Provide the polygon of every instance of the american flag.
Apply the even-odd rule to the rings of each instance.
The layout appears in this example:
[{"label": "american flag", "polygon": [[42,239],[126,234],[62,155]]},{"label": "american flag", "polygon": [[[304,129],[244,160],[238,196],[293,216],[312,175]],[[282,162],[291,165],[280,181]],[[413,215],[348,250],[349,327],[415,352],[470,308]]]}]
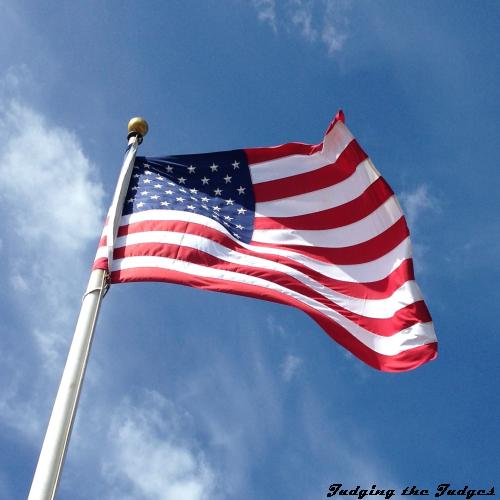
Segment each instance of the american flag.
[{"label": "american flag", "polygon": [[99,245],[94,268],[109,270],[111,283],[142,281],[160,281],[249,296],[295,306],[308,314],[336,341],[369,365],[384,371],[403,371],[413,369],[437,356],[437,343],[431,318],[414,277],[408,227],[396,197],[344,124],[344,114],[339,112],[320,144],[290,143],[278,146],[202,154],[156,157],[136,157],[113,249],[113,259],[108,269],[106,227]]}]

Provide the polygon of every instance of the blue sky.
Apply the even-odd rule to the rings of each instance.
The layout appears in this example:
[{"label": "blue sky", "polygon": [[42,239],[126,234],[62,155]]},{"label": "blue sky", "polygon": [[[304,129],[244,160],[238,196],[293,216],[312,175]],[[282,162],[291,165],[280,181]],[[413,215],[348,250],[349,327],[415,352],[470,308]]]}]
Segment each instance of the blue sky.
[{"label": "blue sky", "polygon": [[139,151],[145,155],[180,154],[269,145],[292,141],[318,143],[337,109],[344,109],[348,126],[401,199],[413,234],[417,277],[433,316],[440,345],[439,359],[411,373],[381,374],[348,355],[299,310],[261,301],[164,284],[114,285],[103,305],[58,498],[65,500],[94,499],[228,500],[265,499],[313,500],[325,497],[330,483],[398,488],[413,484],[430,490],[443,481],[477,488],[500,487],[498,359],[499,194],[500,6],[496,1],[359,2],[322,0],[184,1],[154,2],[19,2],[0,2],[3,20],[0,35],[0,165],[1,181],[0,262],[2,277],[0,313],[0,499],[25,498],[29,487],[106,211],[112,196],[126,141],[126,122],[136,114],[148,118],[150,131]]}]

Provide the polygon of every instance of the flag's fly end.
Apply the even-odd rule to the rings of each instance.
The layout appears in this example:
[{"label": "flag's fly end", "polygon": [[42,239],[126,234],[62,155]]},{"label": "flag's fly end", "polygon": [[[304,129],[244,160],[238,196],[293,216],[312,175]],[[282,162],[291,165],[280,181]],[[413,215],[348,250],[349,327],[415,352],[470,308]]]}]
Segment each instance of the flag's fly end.
[{"label": "flag's fly end", "polygon": [[343,110],[339,109],[333,120],[332,120],[325,133],[325,136],[329,134],[329,133],[334,127],[337,123],[338,122],[344,123],[345,125],[345,115]]}]

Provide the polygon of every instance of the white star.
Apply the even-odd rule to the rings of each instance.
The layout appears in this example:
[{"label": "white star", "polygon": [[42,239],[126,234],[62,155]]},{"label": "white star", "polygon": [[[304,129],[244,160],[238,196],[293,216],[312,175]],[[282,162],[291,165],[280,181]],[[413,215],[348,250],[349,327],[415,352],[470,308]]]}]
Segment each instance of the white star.
[{"label": "white star", "polygon": [[144,204],[143,202],[139,202],[137,205],[138,208],[140,208],[145,205]]},{"label": "white star", "polygon": [[143,166],[144,168],[148,168],[151,166],[147,163],[144,163]]},{"label": "white star", "polygon": [[212,207],[213,210],[217,212],[218,212],[222,209],[219,208],[221,207],[216,206]]},{"label": "white star", "polygon": [[210,167],[210,170],[211,168],[212,172],[216,172],[218,169],[218,164],[217,166],[214,162]]},{"label": "white star", "polygon": [[182,197],[177,197],[176,200],[182,203],[185,199]]},{"label": "white star", "polygon": [[207,209],[208,211],[209,207],[205,205],[202,205],[202,209],[203,207],[206,211]]},{"label": "white star", "polygon": [[232,177],[228,175],[227,174],[224,178],[224,179],[226,183],[226,184],[231,182]]},{"label": "white star", "polygon": [[146,184],[148,184],[152,182],[151,179],[144,179],[143,183]]},{"label": "white star", "polygon": [[235,170],[238,169],[239,169],[239,162],[236,161],[232,163],[232,165]]},{"label": "white star", "polygon": [[[141,176],[138,174],[134,174],[133,176],[134,178],[138,178]],[[134,168],[136,168],[135,166]]]},{"label": "white star", "polygon": [[223,219],[230,221],[234,219],[228,215],[227,215],[223,217],[225,218]]},{"label": "white star", "polygon": [[187,170],[188,170],[189,173],[192,174],[195,172],[196,168],[197,167],[195,167],[191,165],[190,165]]},{"label": "white star", "polygon": [[166,189],[165,194],[172,195],[173,193],[173,191],[171,190],[167,190]]},{"label": "white star", "polygon": [[135,186],[130,189],[136,191],[139,189],[138,186]]},{"label": "white star", "polygon": [[241,236],[236,233],[234,233],[234,236],[239,239],[241,239]]},{"label": "white star", "polygon": [[150,193],[147,191],[142,191],[140,194],[144,196]]},{"label": "white star", "polygon": [[226,200],[226,205],[233,205],[234,203],[234,201],[230,198]]},{"label": "white star", "polygon": [[242,208],[240,208],[237,210],[238,214],[245,214],[246,210],[247,209],[245,209],[241,207]]},{"label": "white star", "polygon": [[179,191],[183,193],[184,193],[188,192],[183,188],[179,188]]},{"label": "white star", "polygon": [[222,192],[222,190],[218,188],[214,190],[214,194],[217,196],[221,196]]},{"label": "white star", "polygon": [[191,205],[188,205],[187,208],[191,210],[195,210],[195,206]]},{"label": "white star", "polygon": [[150,197],[151,199],[156,200],[160,197],[158,195],[154,195]]},{"label": "white star", "polygon": [[205,176],[201,179],[201,180],[203,184],[203,185],[207,185],[208,184],[210,179]]},{"label": "white star", "polygon": [[237,190],[240,195],[244,194],[246,189],[245,187],[240,186]]},{"label": "white star", "polygon": [[145,173],[147,175],[152,175],[152,172],[148,170],[145,170],[144,174]]},{"label": "white star", "polygon": [[236,227],[238,229],[243,230],[244,228],[245,227],[239,224],[237,224]]},{"label": "white star", "polygon": [[173,167],[172,167],[169,165],[167,165],[166,169],[167,173],[172,173],[173,171]]},{"label": "white star", "polygon": [[168,206],[170,203],[166,201],[163,201],[159,204],[163,206]]},{"label": "white star", "polygon": [[207,197],[203,197],[201,198],[202,202],[207,203],[209,200],[209,198]]},{"label": "white star", "polygon": [[191,198],[191,200],[195,201],[199,200],[195,197],[193,196],[189,197]]},{"label": "white star", "polygon": [[191,192],[189,193],[196,194],[198,193],[198,190],[194,188],[193,188],[189,190]]},{"label": "white star", "polygon": [[134,202],[134,198],[131,198],[126,201],[129,203],[133,203]]},{"label": "white star", "polygon": [[155,184],[154,187],[158,189],[159,189],[163,186],[160,184]]},{"label": "white star", "polygon": [[185,184],[186,179],[185,178],[181,176],[181,177],[178,178],[178,182],[181,184]]},{"label": "white star", "polygon": [[166,179],[160,175],[155,178],[160,181],[162,181]]},{"label": "white star", "polygon": [[171,186],[175,186],[175,183],[171,182],[166,183]]}]

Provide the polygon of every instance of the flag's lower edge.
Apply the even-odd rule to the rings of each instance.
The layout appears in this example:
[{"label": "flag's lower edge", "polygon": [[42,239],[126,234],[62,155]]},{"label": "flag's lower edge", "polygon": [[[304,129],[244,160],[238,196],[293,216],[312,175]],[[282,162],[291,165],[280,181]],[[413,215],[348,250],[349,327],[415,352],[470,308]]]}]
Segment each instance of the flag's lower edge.
[{"label": "flag's lower edge", "polygon": [[153,268],[132,268],[111,272],[111,283],[144,282],[163,282],[188,286],[201,289],[250,297],[296,307],[307,313],[330,337],[368,365],[378,370],[386,372],[402,372],[412,370],[437,357],[437,342],[430,342],[407,349],[393,355],[387,355],[376,352],[361,342],[341,326],[312,308],[290,297],[254,285],[239,283],[237,289],[234,288],[234,283],[212,277],[208,278],[172,270]]}]

